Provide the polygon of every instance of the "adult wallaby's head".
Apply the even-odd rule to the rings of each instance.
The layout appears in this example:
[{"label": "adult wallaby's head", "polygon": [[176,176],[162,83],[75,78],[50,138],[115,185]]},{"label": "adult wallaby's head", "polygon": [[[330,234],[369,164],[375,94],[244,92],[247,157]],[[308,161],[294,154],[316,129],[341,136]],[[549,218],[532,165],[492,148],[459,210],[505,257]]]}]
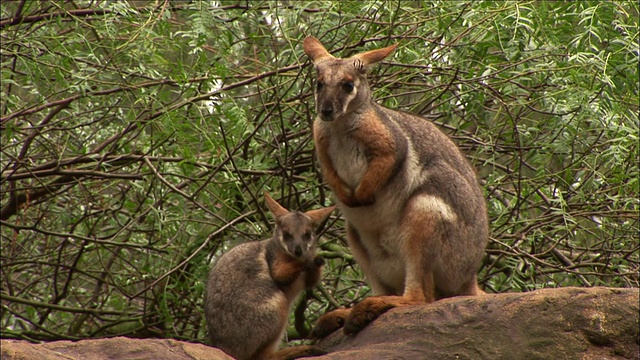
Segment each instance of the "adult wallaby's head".
[{"label": "adult wallaby's head", "polygon": [[315,229],[335,208],[335,206],[304,212],[296,211],[289,211],[277,203],[265,190],[264,195],[266,204],[275,217],[275,228],[273,238],[288,255],[297,259],[304,260],[314,259],[316,251],[316,240]]},{"label": "adult wallaby's head", "polygon": [[366,76],[367,69],[385,58],[396,48],[397,44],[387,47],[358,54],[346,59],[334,58],[315,37],[309,36],[304,41],[303,48],[314,64],[317,70],[316,95],[316,110],[319,117],[326,122],[338,119],[356,110],[370,100],[370,91]]}]

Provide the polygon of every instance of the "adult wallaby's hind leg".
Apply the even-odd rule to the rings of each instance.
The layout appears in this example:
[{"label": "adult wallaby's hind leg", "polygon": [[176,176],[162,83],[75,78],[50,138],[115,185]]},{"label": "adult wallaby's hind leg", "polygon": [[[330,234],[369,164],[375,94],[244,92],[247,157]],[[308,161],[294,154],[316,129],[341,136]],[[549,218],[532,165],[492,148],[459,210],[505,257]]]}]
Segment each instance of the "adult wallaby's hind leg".
[{"label": "adult wallaby's hind leg", "polygon": [[[394,290],[384,286],[372,270],[368,255],[366,250],[361,243],[360,236],[355,229],[347,223],[347,238],[349,247],[352,253],[365,275],[374,295],[390,295],[394,294]],[[352,308],[339,308],[325,314],[320,317],[310,333],[310,338],[316,339],[320,339],[325,337],[344,326],[351,312]]]},{"label": "adult wallaby's hind leg", "polygon": [[433,249],[441,248],[441,244],[434,244],[447,241],[445,231],[445,218],[451,214],[431,210],[427,211],[423,208],[423,202],[418,198],[408,205],[400,227],[402,231],[399,236],[403,244],[403,257],[405,261],[405,283],[403,296],[373,296],[365,299],[354,307],[345,322],[344,332],[349,335],[356,333],[389,309],[400,306],[417,305],[434,302],[436,298],[436,286],[433,271],[433,260],[439,255],[432,253]]}]

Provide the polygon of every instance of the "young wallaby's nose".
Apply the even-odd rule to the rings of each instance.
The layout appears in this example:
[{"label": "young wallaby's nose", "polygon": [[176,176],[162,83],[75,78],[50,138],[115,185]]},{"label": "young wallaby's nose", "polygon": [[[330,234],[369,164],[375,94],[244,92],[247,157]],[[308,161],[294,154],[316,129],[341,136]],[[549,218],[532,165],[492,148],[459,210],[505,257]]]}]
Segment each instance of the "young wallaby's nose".
[{"label": "young wallaby's nose", "polygon": [[321,108],[321,113],[322,117],[324,120],[328,120],[332,119],[333,111],[333,107],[331,106],[325,106]]},{"label": "young wallaby's nose", "polygon": [[295,256],[299,257],[302,256],[303,252],[302,247],[298,245],[297,247],[296,245],[294,252]]}]

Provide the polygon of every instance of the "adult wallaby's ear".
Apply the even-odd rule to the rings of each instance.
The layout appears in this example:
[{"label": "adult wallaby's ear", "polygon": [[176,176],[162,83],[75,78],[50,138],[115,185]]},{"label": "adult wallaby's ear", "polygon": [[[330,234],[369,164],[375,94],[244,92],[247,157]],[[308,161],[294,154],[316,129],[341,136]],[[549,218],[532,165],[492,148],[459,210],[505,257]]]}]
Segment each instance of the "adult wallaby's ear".
[{"label": "adult wallaby's ear", "polygon": [[265,202],[267,206],[273,214],[275,217],[277,219],[288,213],[289,211],[283,207],[272,198],[267,192],[267,191],[262,192],[264,193]]},{"label": "adult wallaby's ear", "polygon": [[323,60],[334,58],[325,48],[320,42],[319,40],[312,36],[309,36],[304,39],[303,46],[304,51],[314,64],[317,64]]},{"label": "adult wallaby's ear", "polygon": [[336,207],[336,205],[333,206],[320,209],[312,210],[305,212],[305,214],[311,218],[315,228],[316,227],[323,221],[323,220],[327,218],[330,214]]},{"label": "adult wallaby's ear", "polygon": [[387,47],[366,52],[352,56],[352,58],[356,59],[361,61],[366,68],[379,62],[385,58],[393,52],[398,45],[397,43]]}]

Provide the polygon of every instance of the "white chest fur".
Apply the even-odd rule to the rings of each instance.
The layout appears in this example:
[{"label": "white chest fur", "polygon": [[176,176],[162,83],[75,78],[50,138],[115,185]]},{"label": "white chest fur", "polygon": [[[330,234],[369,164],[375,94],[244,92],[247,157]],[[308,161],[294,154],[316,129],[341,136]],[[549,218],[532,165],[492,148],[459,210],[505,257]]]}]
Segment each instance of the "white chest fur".
[{"label": "white chest fur", "polygon": [[326,130],[331,133],[329,137],[328,155],[339,177],[353,190],[354,192],[366,172],[368,167],[368,161],[366,155],[365,147],[346,133],[346,131],[339,126],[332,126]]},{"label": "white chest fur", "polygon": [[354,192],[367,170],[368,163],[363,146],[353,141],[350,144],[345,142],[345,143],[338,144],[330,151],[329,155],[339,176]]}]

